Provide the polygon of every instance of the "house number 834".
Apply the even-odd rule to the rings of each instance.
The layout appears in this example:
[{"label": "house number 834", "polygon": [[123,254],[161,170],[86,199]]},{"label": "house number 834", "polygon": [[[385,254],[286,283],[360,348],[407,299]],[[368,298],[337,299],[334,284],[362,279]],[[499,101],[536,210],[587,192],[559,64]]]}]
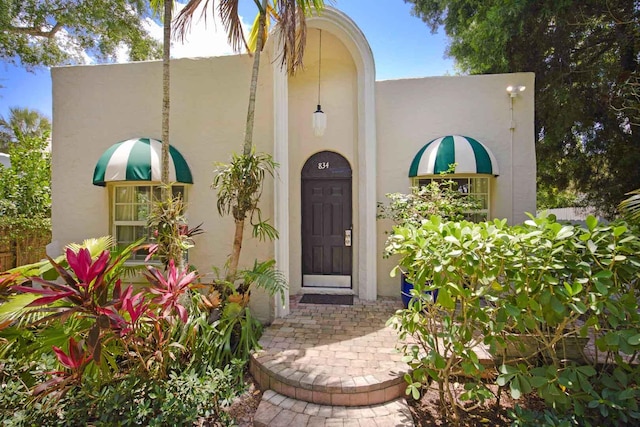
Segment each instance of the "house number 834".
[{"label": "house number 834", "polygon": [[328,169],[329,167],[329,162],[320,162],[317,164],[317,168],[320,170]]}]

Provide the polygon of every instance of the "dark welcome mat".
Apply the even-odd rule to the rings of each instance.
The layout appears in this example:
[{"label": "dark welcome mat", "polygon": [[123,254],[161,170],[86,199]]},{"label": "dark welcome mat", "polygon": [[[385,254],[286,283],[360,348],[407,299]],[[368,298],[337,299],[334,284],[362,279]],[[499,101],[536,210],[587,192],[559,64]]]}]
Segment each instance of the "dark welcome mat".
[{"label": "dark welcome mat", "polygon": [[317,294],[304,294],[301,299],[299,303],[316,304],[323,304],[346,305],[353,305],[353,295],[339,295]]}]

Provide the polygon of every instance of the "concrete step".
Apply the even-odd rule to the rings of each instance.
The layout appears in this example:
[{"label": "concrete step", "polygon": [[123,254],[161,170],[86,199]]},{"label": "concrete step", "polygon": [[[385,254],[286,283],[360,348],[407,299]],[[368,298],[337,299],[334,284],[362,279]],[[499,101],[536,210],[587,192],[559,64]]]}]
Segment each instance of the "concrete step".
[{"label": "concrete step", "polygon": [[305,366],[296,369],[277,358],[273,359],[261,357],[259,353],[253,356],[250,365],[250,371],[263,390],[271,390],[291,398],[321,405],[360,406],[378,404],[391,401],[404,396],[407,385],[403,378],[407,370],[393,370],[378,372],[366,375],[353,376],[348,374],[336,375],[314,371]]},{"label": "concrete step", "polygon": [[405,400],[401,398],[381,404],[361,406],[331,405],[321,405],[300,400],[285,396],[272,390],[267,390],[264,394],[254,418],[254,426],[259,427],[352,427],[393,427],[414,426],[410,410]]}]

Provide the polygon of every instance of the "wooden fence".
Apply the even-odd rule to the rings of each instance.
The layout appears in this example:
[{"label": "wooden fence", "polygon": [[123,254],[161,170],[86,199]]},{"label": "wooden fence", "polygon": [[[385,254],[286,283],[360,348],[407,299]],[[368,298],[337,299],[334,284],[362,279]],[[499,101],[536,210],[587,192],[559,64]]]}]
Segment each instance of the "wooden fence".
[{"label": "wooden fence", "polygon": [[46,252],[46,245],[50,243],[51,239],[51,232],[47,230],[27,231],[23,233],[16,233],[14,229],[11,234],[8,230],[0,228],[0,272],[19,266],[36,262],[45,258]]}]

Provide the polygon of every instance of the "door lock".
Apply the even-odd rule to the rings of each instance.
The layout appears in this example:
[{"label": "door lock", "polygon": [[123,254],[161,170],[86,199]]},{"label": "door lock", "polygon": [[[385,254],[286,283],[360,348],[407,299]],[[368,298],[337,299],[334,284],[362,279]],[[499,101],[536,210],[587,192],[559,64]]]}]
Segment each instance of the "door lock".
[{"label": "door lock", "polygon": [[352,245],[352,231],[351,229],[347,229],[346,231],[345,229],[344,245],[347,247],[351,247]]}]

